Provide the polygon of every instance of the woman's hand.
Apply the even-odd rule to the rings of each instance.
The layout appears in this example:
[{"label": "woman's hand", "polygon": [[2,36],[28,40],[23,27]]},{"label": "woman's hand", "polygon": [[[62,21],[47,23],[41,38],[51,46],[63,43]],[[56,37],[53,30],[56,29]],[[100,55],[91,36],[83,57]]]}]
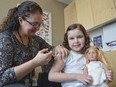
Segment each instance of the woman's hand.
[{"label": "woman's hand", "polygon": [[64,57],[68,56],[69,52],[68,49],[67,49],[64,47],[60,45],[59,45],[55,47],[53,51],[54,51],[53,55],[55,56],[60,55],[61,57],[62,58],[66,58]]},{"label": "woman's hand", "polygon": [[52,57],[52,51],[48,52],[48,49],[44,49],[40,50],[33,60],[33,61],[36,65],[37,66],[45,65],[48,64]]}]

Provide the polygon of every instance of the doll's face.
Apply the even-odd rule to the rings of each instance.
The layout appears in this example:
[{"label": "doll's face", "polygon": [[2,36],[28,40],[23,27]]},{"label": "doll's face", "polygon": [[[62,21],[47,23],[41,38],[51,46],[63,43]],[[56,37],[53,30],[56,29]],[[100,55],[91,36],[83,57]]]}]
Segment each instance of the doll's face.
[{"label": "doll's face", "polygon": [[89,49],[88,53],[87,54],[88,57],[90,61],[96,61],[97,59],[97,53],[95,49]]}]

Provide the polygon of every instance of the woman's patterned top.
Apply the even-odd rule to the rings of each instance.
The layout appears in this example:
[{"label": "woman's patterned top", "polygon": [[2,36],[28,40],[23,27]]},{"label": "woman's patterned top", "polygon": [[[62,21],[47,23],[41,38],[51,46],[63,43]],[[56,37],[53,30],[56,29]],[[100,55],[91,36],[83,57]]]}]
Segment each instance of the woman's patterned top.
[{"label": "woman's patterned top", "polygon": [[[3,85],[11,83],[17,82],[17,81],[14,70],[13,66],[14,67],[18,65],[22,64],[30,60],[35,57],[39,50],[44,49],[42,48],[50,47],[50,45],[43,40],[43,39],[38,36],[30,36],[29,39],[29,44],[26,46],[19,42],[15,36],[15,35],[12,34],[12,32],[6,31],[2,32],[0,32],[0,87]],[[21,81],[22,83],[25,78]],[[26,78],[28,76],[27,74]]]}]

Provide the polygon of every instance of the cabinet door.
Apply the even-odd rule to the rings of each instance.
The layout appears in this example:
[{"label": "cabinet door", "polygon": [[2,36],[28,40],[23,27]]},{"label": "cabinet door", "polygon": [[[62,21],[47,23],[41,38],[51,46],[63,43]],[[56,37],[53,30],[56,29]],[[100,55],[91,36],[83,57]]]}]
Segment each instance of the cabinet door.
[{"label": "cabinet door", "polygon": [[82,24],[86,29],[92,28],[94,26],[93,17],[92,13],[90,0],[75,0],[76,6],[77,12],[76,10],[77,13],[78,23]]},{"label": "cabinet door", "polygon": [[65,26],[65,30],[66,30],[68,26],[74,23],[77,23],[77,18],[76,9],[74,1],[72,3],[67,6],[64,10],[64,14]]},{"label": "cabinet door", "polygon": [[114,2],[113,1],[114,5],[114,9],[112,10],[115,10],[114,15],[115,19],[116,17],[116,0],[113,0]]},{"label": "cabinet door", "polygon": [[116,8],[116,0],[114,0],[114,4]]},{"label": "cabinet door", "polygon": [[91,6],[93,14],[94,20],[95,25],[98,25],[110,20],[114,18],[115,16],[116,10],[115,9],[113,0],[91,0]]}]

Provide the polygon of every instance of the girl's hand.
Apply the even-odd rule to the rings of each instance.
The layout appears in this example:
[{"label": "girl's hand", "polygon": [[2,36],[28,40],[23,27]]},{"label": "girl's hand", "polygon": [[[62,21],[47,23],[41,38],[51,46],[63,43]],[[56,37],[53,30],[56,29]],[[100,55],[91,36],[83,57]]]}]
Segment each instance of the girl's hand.
[{"label": "girl's hand", "polygon": [[91,76],[82,74],[80,74],[77,79],[77,80],[81,82],[85,85],[89,85],[92,84],[93,81]]},{"label": "girl's hand", "polygon": [[39,66],[48,64],[52,57],[52,51],[48,52],[48,49],[44,49],[40,50],[33,60],[33,61],[37,67],[38,66]]},{"label": "girl's hand", "polygon": [[107,70],[109,71],[106,71],[106,77],[109,83],[110,82],[113,80],[113,72],[111,70]]},{"label": "girl's hand", "polygon": [[64,58],[67,57],[69,53],[68,49],[67,49],[60,45],[59,45],[54,48],[54,52],[53,55],[55,56],[60,55],[62,57],[60,58]]}]

